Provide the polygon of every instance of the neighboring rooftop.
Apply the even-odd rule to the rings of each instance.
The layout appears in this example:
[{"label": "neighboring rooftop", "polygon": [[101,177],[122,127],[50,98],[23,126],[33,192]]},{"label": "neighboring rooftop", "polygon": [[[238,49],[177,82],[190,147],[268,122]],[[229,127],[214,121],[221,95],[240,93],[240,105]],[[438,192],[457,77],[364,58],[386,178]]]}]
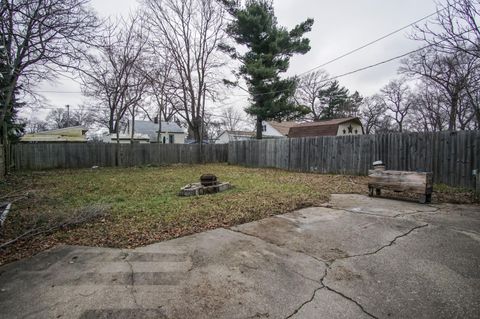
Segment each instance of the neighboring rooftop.
[{"label": "neighboring rooftop", "polygon": [[237,131],[227,130],[222,133],[222,134],[227,133],[231,135],[242,136],[253,136],[254,134],[254,132],[250,131]]},{"label": "neighboring rooftop", "polygon": [[74,126],[58,129],[49,130],[40,132],[32,133],[28,133],[21,137],[20,141],[23,142],[86,142],[86,132],[89,130],[83,126]]},{"label": "neighboring rooftop", "polygon": [[281,134],[285,136],[287,136],[289,133],[290,128],[299,124],[299,123],[292,121],[277,122],[275,121],[270,121],[267,123]]},{"label": "neighboring rooftop", "polygon": [[336,136],[337,134],[339,125],[344,123],[353,122],[363,127],[361,121],[356,117],[351,117],[347,118],[344,118],[322,121],[306,123],[302,123],[291,127],[288,134],[289,137],[297,137],[320,136]]},{"label": "neighboring rooftop", "polygon": [[[158,129],[159,124],[149,121],[145,121],[135,120],[134,129],[135,133],[147,135],[152,139],[156,139],[157,135]],[[173,122],[165,122],[161,121],[161,133],[185,133],[183,129],[177,123]]]}]

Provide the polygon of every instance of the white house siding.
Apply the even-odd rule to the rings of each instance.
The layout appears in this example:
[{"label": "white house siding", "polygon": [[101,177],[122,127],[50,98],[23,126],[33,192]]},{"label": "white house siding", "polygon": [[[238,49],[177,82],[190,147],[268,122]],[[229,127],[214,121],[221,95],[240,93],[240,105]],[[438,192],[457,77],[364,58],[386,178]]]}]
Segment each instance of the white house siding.
[{"label": "white house siding", "polygon": [[[162,132],[160,138],[161,143],[163,143],[163,138],[165,138],[165,144],[169,144],[170,143],[169,138],[170,134],[174,136],[174,144],[185,144],[186,134],[182,133],[174,133]],[[152,142],[157,142],[156,136],[155,138],[150,140]]]},{"label": "white house siding", "polygon": [[252,136],[239,133],[236,134],[231,132],[225,131],[216,139],[215,144],[226,144],[230,142],[250,140]]},{"label": "white house siding", "polygon": [[[352,121],[351,122],[347,122],[345,123],[339,124],[337,134],[337,136],[352,135],[362,135],[363,133],[362,126]],[[350,134],[348,129],[351,124],[352,130],[352,134],[351,132]],[[345,129],[345,134],[344,132]]]},{"label": "white house siding", "polygon": [[265,136],[280,137],[287,137],[285,136],[279,132],[268,123],[269,122],[264,121],[262,125],[264,125],[266,128],[267,129],[263,131],[263,135]]},{"label": "white house siding", "polygon": [[229,135],[227,132],[225,132],[221,134],[215,142],[215,144],[225,144],[229,143],[230,140]]}]

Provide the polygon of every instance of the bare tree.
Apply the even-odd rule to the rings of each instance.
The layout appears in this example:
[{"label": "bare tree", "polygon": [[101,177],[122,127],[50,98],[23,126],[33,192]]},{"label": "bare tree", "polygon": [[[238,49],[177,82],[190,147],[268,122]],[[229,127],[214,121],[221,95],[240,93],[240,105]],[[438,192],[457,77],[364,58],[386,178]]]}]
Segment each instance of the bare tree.
[{"label": "bare tree", "polygon": [[25,121],[26,127],[25,133],[35,133],[43,131],[46,131],[48,128],[48,123],[45,121],[39,120],[39,119],[35,117],[33,118]]},{"label": "bare tree", "polygon": [[478,26],[478,22],[480,17],[480,0],[445,0],[447,1],[437,2],[437,8],[438,12],[435,18],[422,25],[417,25],[411,38],[425,42],[434,47],[437,51],[448,54],[453,54],[457,52],[462,52],[480,59],[480,31]]},{"label": "bare tree", "polygon": [[60,69],[64,70],[76,65],[78,60],[78,54],[92,38],[99,24],[94,13],[88,7],[88,0],[10,0],[0,0],[0,38],[1,72],[0,101],[0,129],[3,133],[3,144],[8,152],[5,118],[14,113],[14,107],[15,95],[30,91],[31,88],[43,80],[53,78]]},{"label": "bare tree", "polygon": [[212,141],[216,140],[223,130],[224,121],[221,119],[211,114],[205,114],[204,129],[204,139],[206,139],[210,141]]},{"label": "bare tree", "polygon": [[365,132],[365,134],[371,134],[377,132],[384,122],[385,114],[387,109],[384,101],[382,97],[378,95],[375,95],[371,97],[364,98],[362,103],[360,116],[363,121]]},{"label": "bare tree", "polygon": [[108,128],[109,132],[117,134],[117,142],[121,124],[127,112],[135,117],[136,110],[146,91],[148,82],[141,67],[144,61],[144,57],[147,40],[147,35],[139,15],[132,15],[127,20],[123,19],[109,24],[106,36],[102,38],[100,42],[95,45],[95,50],[88,56],[88,60],[81,73],[84,94],[96,100],[100,109],[107,107],[105,112],[106,118],[101,118],[100,122]]},{"label": "bare tree", "polygon": [[401,72],[413,76],[419,76],[432,85],[439,87],[444,95],[449,106],[449,115],[448,130],[455,130],[457,127],[457,118],[460,99],[465,90],[469,88],[470,78],[478,71],[478,59],[462,52],[457,52],[457,54],[444,54],[437,52],[433,47],[428,49],[416,52],[402,62]]},{"label": "bare tree", "polygon": [[325,104],[321,96],[321,92],[327,90],[327,88],[331,86],[331,82],[327,81],[330,75],[324,70],[319,70],[314,72],[310,73],[306,76],[300,79],[297,89],[295,97],[298,103],[308,107],[311,111],[310,115],[315,122],[321,120]]},{"label": "bare tree", "polygon": [[409,125],[413,130],[418,131],[432,132],[445,130],[448,126],[449,114],[449,110],[448,103],[442,93],[442,90],[436,85],[427,81],[421,81],[415,88],[412,99],[413,99],[413,103],[411,111],[411,115]]},{"label": "bare tree", "polygon": [[145,0],[144,9],[152,35],[155,35],[154,41],[172,61],[174,77],[177,85],[176,97],[181,104],[178,108],[178,115],[184,119],[197,142],[201,141],[205,111],[205,106],[208,95],[214,94],[214,86],[217,85],[216,72],[223,63],[218,57],[218,46],[225,37],[225,19],[224,9],[214,0]]},{"label": "bare tree", "polygon": [[70,109],[67,113],[67,110],[63,108],[59,108],[52,110],[47,114],[46,119],[47,126],[51,129],[57,129],[80,125],[88,127],[94,123],[94,114],[88,109],[82,105],[75,109]]},{"label": "bare tree", "polygon": [[399,80],[393,80],[388,83],[381,91],[382,95],[385,105],[386,109],[391,112],[391,117],[397,125],[398,131],[401,132],[404,130],[404,125],[405,119],[408,114],[413,103],[410,90],[405,80],[401,79]]},{"label": "bare tree", "polygon": [[180,103],[177,98],[179,90],[174,79],[173,63],[165,53],[152,45],[149,57],[146,59],[145,76],[148,82],[147,95],[150,103],[141,107],[149,121],[158,121],[157,142],[161,142],[162,121],[168,122],[172,121],[174,117],[180,110],[175,106]]},{"label": "bare tree", "polygon": [[241,123],[245,121],[243,114],[232,106],[231,106],[222,110],[221,115],[221,121],[222,127],[224,130],[233,131],[238,131],[244,125]]}]

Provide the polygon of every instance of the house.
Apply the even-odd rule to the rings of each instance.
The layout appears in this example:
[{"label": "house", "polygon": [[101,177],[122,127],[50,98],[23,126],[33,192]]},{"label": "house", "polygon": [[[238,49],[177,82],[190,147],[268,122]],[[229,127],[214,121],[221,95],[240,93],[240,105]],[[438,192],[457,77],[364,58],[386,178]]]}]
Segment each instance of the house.
[{"label": "house", "polygon": [[[134,132],[133,137],[134,143],[157,143],[160,137],[160,143],[167,144],[185,144],[186,133],[177,123],[171,122],[161,122],[161,133],[158,137],[159,124],[156,118],[153,122],[151,121],[135,120],[133,127]],[[129,121],[126,129],[123,133],[119,134],[119,143],[131,143],[132,135],[132,123]],[[115,132],[105,137],[103,140],[108,143],[117,143],[117,138]]]},{"label": "house", "polygon": [[26,134],[20,138],[20,142],[25,143],[44,143],[61,142],[82,143],[87,142],[86,131],[87,133],[88,129],[82,126],[75,126],[58,129],[50,130],[34,133],[30,133]]},{"label": "house", "polygon": [[288,133],[288,137],[293,138],[303,137],[322,136],[335,136],[358,135],[363,135],[364,133],[362,124],[359,118],[355,117],[348,118],[344,118],[322,121],[307,123],[302,123],[291,127]]},{"label": "house", "polygon": [[[184,144],[187,135],[183,128],[175,122],[166,122],[162,121],[160,126],[161,128],[160,143],[167,144]],[[159,125],[157,117],[152,121],[142,121],[136,120],[134,124],[134,128],[135,134],[139,134],[149,138],[150,143],[158,143],[158,137]],[[131,134],[131,125],[128,125],[127,132],[129,134]]]},{"label": "house", "polygon": [[254,132],[248,131],[238,131],[224,130],[218,137],[215,141],[215,144],[226,144],[230,142],[236,141],[240,141],[249,140],[253,138],[254,138]]},{"label": "house", "polygon": [[[135,133],[133,137],[134,144],[135,143],[146,144],[150,143],[150,137],[146,135]],[[119,133],[118,139],[120,144],[130,144],[132,140],[132,139],[131,135],[125,133],[121,133],[120,135]],[[116,133],[112,133],[108,134],[105,134],[102,139],[104,143],[116,143],[117,141],[117,137]]]},{"label": "house", "polygon": [[270,121],[264,121],[262,124],[262,136],[268,138],[268,137],[275,138],[286,138],[288,135],[290,128],[298,124],[297,122],[289,121],[282,122]]}]

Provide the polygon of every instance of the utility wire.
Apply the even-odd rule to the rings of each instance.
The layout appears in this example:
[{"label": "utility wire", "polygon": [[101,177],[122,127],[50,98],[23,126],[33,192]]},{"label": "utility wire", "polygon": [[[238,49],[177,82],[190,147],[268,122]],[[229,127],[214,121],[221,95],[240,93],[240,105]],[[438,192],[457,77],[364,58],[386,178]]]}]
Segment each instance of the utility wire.
[{"label": "utility wire", "polygon": [[[365,48],[383,40],[408,28],[441,12],[448,8],[445,7],[406,25],[389,33],[384,35],[361,46],[345,53],[324,63],[314,67],[299,74],[297,76],[301,77],[318,69],[337,61],[361,50]],[[79,91],[61,91],[46,90],[42,91],[35,91],[41,93],[47,93],[70,94],[83,94]],[[256,94],[254,95],[261,95],[280,92],[287,91],[283,90]],[[239,85],[236,86],[245,92],[250,93],[248,90]],[[401,57],[406,56],[404,55],[399,57],[391,59],[392,61]],[[386,61],[378,63],[378,65],[391,61]],[[245,97],[250,95],[236,95],[241,96]],[[344,75],[352,74],[356,72],[351,73],[349,72]],[[337,77],[345,76],[341,75]]]},{"label": "utility wire", "polygon": [[[365,48],[383,40],[412,26],[437,14],[446,9],[444,8],[432,13],[387,34],[365,44],[355,49],[349,51],[341,55],[315,67],[301,73],[297,76],[301,77],[318,69],[344,58]],[[407,56],[413,53],[421,51],[435,44],[431,44],[408,52],[370,65],[323,80],[320,82],[326,82],[350,75],[376,67],[393,61]],[[42,93],[75,94],[82,94],[82,92],[70,91],[51,91],[45,90],[46,91],[36,91]],[[256,95],[263,95],[288,91],[288,89],[282,90],[253,94]],[[248,90],[239,85],[236,86],[245,92],[250,93]],[[220,115],[205,113],[207,115],[218,117],[225,117]],[[248,122],[246,120],[238,118],[231,118],[239,121]],[[235,95],[239,97],[248,97],[252,94],[246,95]],[[228,106],[236,103],[236,101],[224,105]],[[99,110],[97,109],[88,109],[91,110]],[[42,109],[50,109],[45,107]]]},{"label": "utility wire", "polygon": [[418,23],[431,17],[438,14],[447,8],[443,8],[411,23],[393,31],[387,34],[365,44],[357,48],[347,52],[322,64],[308,70],[299,74],[298,76],[302,76],[315,70],[323,67],[339,60],[348,56],[365,48],[383,40],[393,35],[413,26]]}]

